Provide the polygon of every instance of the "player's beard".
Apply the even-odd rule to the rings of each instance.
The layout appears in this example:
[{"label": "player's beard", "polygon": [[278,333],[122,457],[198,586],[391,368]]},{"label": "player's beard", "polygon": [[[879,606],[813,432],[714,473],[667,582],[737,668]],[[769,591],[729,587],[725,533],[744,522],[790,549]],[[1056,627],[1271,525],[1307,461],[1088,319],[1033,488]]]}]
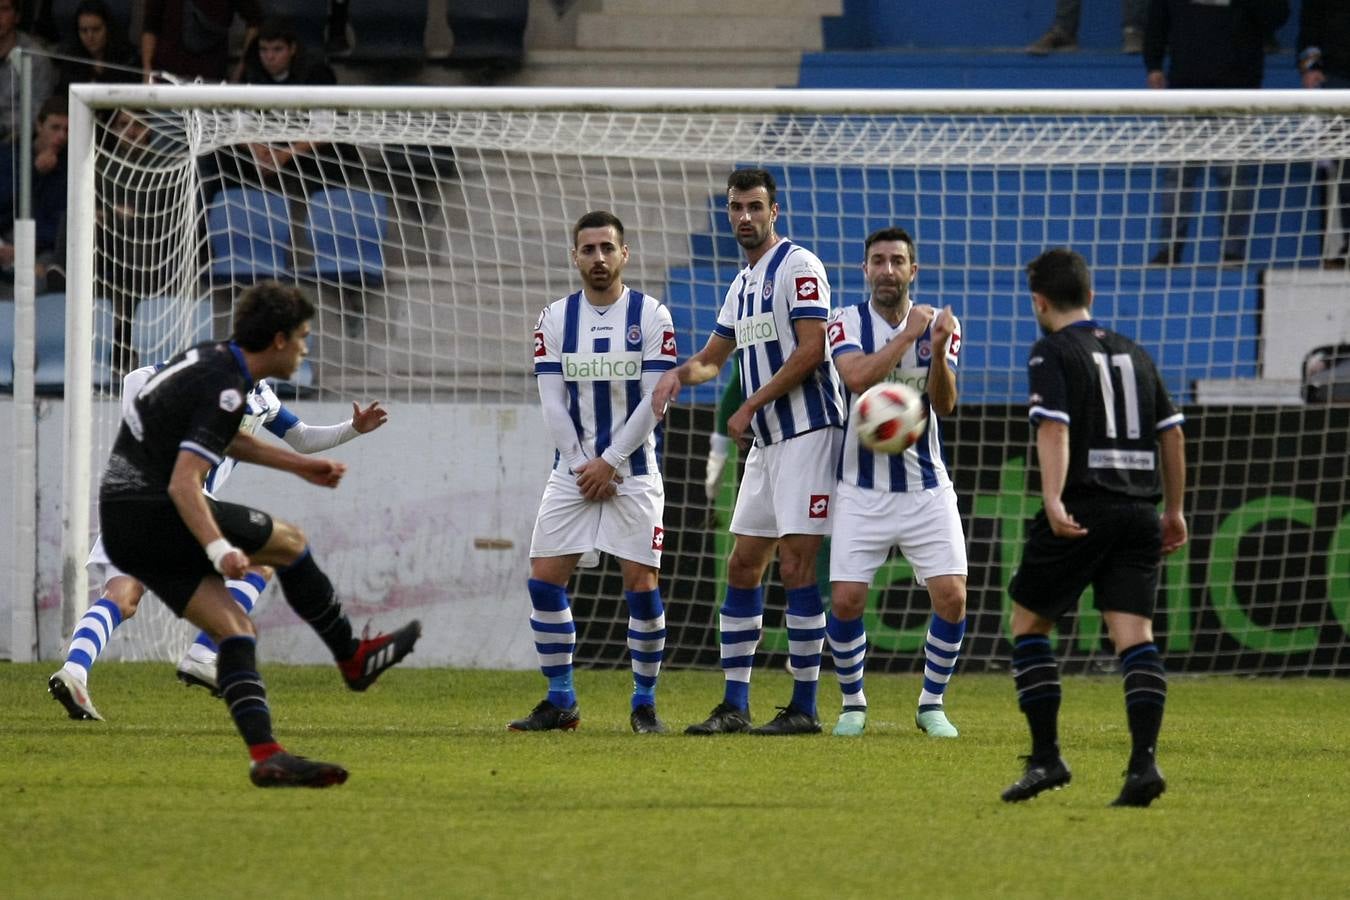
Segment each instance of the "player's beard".
[{"label": "player's beard", "polygon": [[585,279],[588,285],[592,290],[601,291],[608,289],[618,277],[618,271],[610,268],[597,269],[593,268],[585,272]]},{"label": "player's beard", "polygon": [[904,307],[908,292],[908,286],[897,282],[893,284],[872,284],[872,296],[878,305],[884,308],[898,311]]},{"label": "player's beard", "polygon": [[745,231],[738,227],[735,236],[738,243],[746,250],[752,251],[764,245],[770,235],[770,228],[766,227],[762,230],[757,227],[752,226],[749,231]]}]

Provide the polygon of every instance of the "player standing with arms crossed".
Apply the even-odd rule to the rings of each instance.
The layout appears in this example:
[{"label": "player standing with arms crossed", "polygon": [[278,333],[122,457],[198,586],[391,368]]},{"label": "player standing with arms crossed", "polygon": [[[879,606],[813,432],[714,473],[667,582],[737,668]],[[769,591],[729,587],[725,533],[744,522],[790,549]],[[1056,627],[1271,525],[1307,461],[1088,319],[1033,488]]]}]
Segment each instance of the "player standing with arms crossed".
[{"label": "player standing with arms crossed", "polygon": [[826,632],[843,696],[843,709],[833,733],[840,736],[859,736],[865,728],[867,703],[862,685],[867,642],[863,617],[870,582],[893,546],[898,546],[921,584],[926,586],[934,609],[926,637],[924,679],[915,720],[918,727],[932,737],[958,737],[958,731],[944,715],[944,692],[956,665],[965,630],[967,562],[964,536],[952,482],[943,460],[939,417],[952,413],[957,402],[956,367],[961,341],[959,324],[949,305],[940,311],[913,303],[908,292],[918,269],[914,240],[900,227],[875,231],[865,239],[864,272],[871,291],[871,300],[841,309],[828,325],[827,337],[834,364],[847,390],[846,402],[881,381],[899,379],[926,397],[929,423],[921,440],[900,454],[880,455],[860,445],[856,432],[847,427],[839,464],[830,564],[831,609]]},{"label": "player standing with arms crossed", "polygon": [[[690,726],[685,733],[700,735],[734,732],[779,735],[820,732],[815,703],[826,620],[816,574],[816,557],[830,526],[830,504],[836,481],[834,469],[843,418],[838,386],[825,353],[825,328],[831,294],[823,265],[812,252],[777,235],[774,226],[779,213],[774,177],[763,169],[733,171],[728,180],[727,212],[735,237],[747,254],[747,265],[730,284],[715,329],[702,349],[660,380],[654,400],[658,412],[676,397],[682,384],[700,384],[715,377],[735,349],[738,353],[744,402],[728,421],[728,436],[736,442],[753,437],[730,528],[735,540],[727,568],[728,586],[719,621],[721,661],[725,679],[724,697],[704,722]],[[762,628],[764,601],[763,577],[776,549],[787,600],[786,620],[794,685],[792,698],[772,721],[751,729],[749,684]]]},{"label": "player standing with arms crossed", "polygon": [[529,591],[532,608],[530,620],[542,674],[549,680],[548,694],[527,717],[508,723],[511,731],[574,730],[581,721],[573,683],[574,623],[566,586],[583,555],[598,549],[619,558],[629,614],[628,639],[634,682],[629,724],[636,733],[661,733],[667,730],[656,714],[654,694],[667,636],[658,579],[663,542],[664,489],[656,449],[657,418],[651,398],[659,378],[676,365],[676,338],[669,310],[656,299],[626,287],[621,276],[629,256],[621,220],[605,210],[584,214],[573,227],[572,260],[583,280],[583,289],[553,302],[542,311],[534,335],[534,366],[545,422],[556,446],[555,462],[542,498],[531,541]]},{"label": "player standing with arms crossed", "polygon": [[[1167,692],[1166,672],[1153,640],[1152,621],[1158,586],[1160,558],[1187,543],[1187,527],[1183,513],[1185,467],[1183,417],[1173,404],[1150,356],[1132,341],[1101,326],[1091,316],[1092,293],[1089,273],[1082,255],[1067,249],[1050,249],[1031,262],[1026,270],[1035,314],[1045,336],[1034,345],[1029,359],[1030,417],[1035,428],[1044,508],[1029,524],[1021,564],[1011,580],[1013,648],[1012,667],[1020,707],[1028,722],[1033,744],[1023,777],[1003,792],[1002,800],[1015,803],[1068,784],[1072,774],[1060,755],[1056,730],[1062,689],[1049,633],[1090,584],[1120,661],[1132,748],[1123,789],[1112,805],[1145,807],[1165,791],[1165,781],[1154,760]],[[1160,519],[1156,507],[1159,498],[1165,505]]]}]

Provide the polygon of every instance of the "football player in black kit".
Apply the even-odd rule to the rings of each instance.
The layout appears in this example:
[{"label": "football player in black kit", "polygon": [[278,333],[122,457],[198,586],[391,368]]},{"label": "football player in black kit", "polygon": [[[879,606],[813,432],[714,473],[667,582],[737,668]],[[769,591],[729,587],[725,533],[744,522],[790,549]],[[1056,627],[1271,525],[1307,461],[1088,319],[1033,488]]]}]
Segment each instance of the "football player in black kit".
[{"label": "football player in black kit", "polygon": [[264,281],[239,297],[230,341],[196,345],[173,358],[144,385],[122,423],[103,477],[99,497],[100,523],[107,553],[114,565],[143,582],[176,613],[208,633],[218,645],[218,686],[253,760],[249,775],[254,785],[323,787],[344,783],[348,774],[341,766],[309,760],[285,752],[273,736],[265,689],[256,665],[253,621],[229,595],[222,577],[241,578],[249,563],[275,566],[286,600],[330,648],[350,689],[363,691],[385,670],[410,653],[421,632],[416,620],[390,635],[357,640],[326,575],[318,568],[300,528],[249,507],[215,500],[201,490],[207,473],[226,456],[287,471],[317,485],[335,488],[347,469],[343,463],[311,456],[238,432],[247,394],[260,378],[291,378],[305,355],[314,307],[297,288]]},{"label": "football player in black kit", "polygon": [[[1022,560],[1011,581],[1013,649],[1012,665],[1019,705],[1030,726],[1032,748],[1023,777],[1003,792],[1002,800],[1015,803],[1068,784],[1072,774],[1060,755],[1056,728],[1062,690],[1049,633],[1090,584],[1120,661],[1132,749],[1122,790],[1112,806],[1147,806],[1165,791],[1165,781],[1154,760],[1167,690],[1165,669],[1153,640],[1152,625],[1161,557],[1187,543],[1187,527],[1183,513],[1185,470],[1183,417],[1172,402],[1149,355],[1130,340],[1105,328],[1092,318],[1090,277],[1083,256],[1066,249],[1050,249],[1030,263],[1027,272],[1035,314],[1045,336],[1034,345],[1029,359],[1030,417],[1035,428],[1044,508],[1029,524]],[[1161,519],[1155,504],[1163,499]]]}]

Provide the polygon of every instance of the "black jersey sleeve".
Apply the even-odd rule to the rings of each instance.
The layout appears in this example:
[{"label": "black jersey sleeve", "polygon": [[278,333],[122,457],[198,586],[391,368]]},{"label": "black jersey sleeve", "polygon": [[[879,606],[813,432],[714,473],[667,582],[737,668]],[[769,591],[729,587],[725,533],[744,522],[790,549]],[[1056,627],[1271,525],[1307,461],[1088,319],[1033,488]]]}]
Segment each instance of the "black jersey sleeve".
[{"label": "black jersey sleeve", "polygon": [[1028,359],[1029,405],[1029,417],[1034,424],[1047,419],[1070,424],[1069,395],[1064,364],[1060,354],[1054,343],[1046,339],[1040,339],[1033,347]]},{"label": "black jersey sleeve", "polygon": [[178,449],[196,453],[217,464],[223,461],[226,449],[237,433],[245,406],[245,395],[237,382],[226,373],[215,370],[205,373],[198,386],[198,402],[190,417]]}]

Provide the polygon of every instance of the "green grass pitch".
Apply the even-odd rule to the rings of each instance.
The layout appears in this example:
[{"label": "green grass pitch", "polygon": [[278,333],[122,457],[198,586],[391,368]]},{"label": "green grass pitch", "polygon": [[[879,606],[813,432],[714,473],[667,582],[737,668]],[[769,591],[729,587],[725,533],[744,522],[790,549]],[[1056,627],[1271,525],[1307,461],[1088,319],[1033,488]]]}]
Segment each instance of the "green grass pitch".
[{"label": "green grass pitch", "polygon": [[[584,670],[577,678],[584,722],[575,734],[521,735],[503,728],[543,696],[537,673],[396,668],[366,694],[350,694],[330,667],[266,667],[278,738],[292,751],[344,763],[353,773],[345,786],[324,791],[255,789],[246,781],[247,756],[220,702],[175,683],[170,665],[104,663],[93,674],[93,697],[108,722],[72,722],[45,692],[51,663],[0,666],[0,895],[16,898],[235,897],[831,897],[1350,897],[1350,680],[1173,678],[1159,756],[1169,791],[1148,810],[1107,808],[1119,787],[1128,739],[1117,677],[1066,677],[1060,736],[1074,784],[1015,807],[999,802],[999,792],[1018,775],[1027,739],[1008,676],[957,675],[947,705],[963,736],[953,741],[928,739],[911,724],[918,677],[868,677],[871,720],[864,738],[689,738],[677,733],[720,699],[720,674],[663,672],[658,701],[672,735],[635,737],[627,724],[628,673]],[[756,721],[765,721],[791,690],[785,673],[759,672],[751,695]],[[837,689],[829,673],[821,680],[826,731],[836,713]]]}]

